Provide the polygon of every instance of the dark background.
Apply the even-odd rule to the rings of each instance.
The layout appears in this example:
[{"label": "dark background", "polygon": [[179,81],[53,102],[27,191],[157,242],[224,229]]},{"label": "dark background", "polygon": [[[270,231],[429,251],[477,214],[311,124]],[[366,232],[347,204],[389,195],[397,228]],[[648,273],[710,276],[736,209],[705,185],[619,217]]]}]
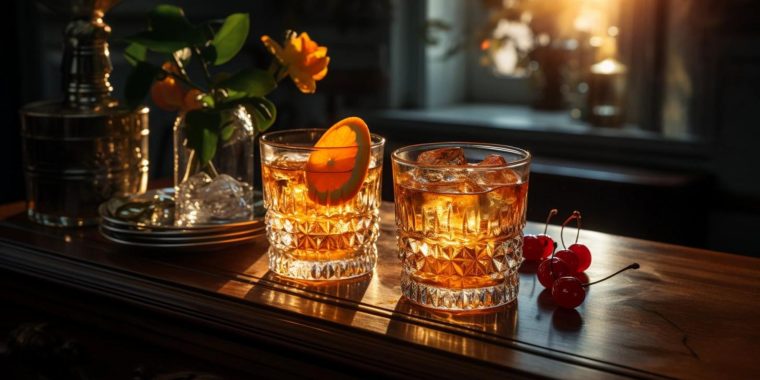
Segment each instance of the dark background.
[{"label": "dark background", "polygon": [[[583,210],[587,228],[613,233],[683,244],[760,257],[756,236],[760,223],[760,159],[757,148],[760,131],[760,4],[744,0],[695,2],[692,20],[709,20],[675,26],[687,30],[691,40],[686,59],[695,85],[688,105],[695,130],[706,131],[697,141],[687,142],[658,139],[608,138],[598,134],[588,136],[520,129],[498,129],[472,122],[405,118],[385,111],[389,105],[389,83],[393,80],[388,63],[392,54],[390,31],[393,22],[399,22],[398,6],[414,10],[416,1],[242,1],[222,0],[214,1],[166,1],[184,7],[189,19],[199,21],[240,11],[251,12],[252,28],[247,46],[230,70],[247,65],[266,66],[271,58],[257,39],[262,33],[277,37],[287,28],[306,31],[321,44],[329,47],[330,71],[315,95],[303,96],[287,81],[272,96],[280,114],[274,129],[302,127],[324,127],[347,113],[355,113],[367,119],[372,130],[388,138],[387,153],[404,144],[429,141],[454,140],[490,141],[529,148],[536,158],[531,181],[529,220],[540,220],[552,206],[567,214],[573,209]],[[60,97],[59,67],[64,21],[30,1],[14,0],[6,2],[5,43],[2,100],[0,146],[4,183],[0,190],[0,203],[24,199],[18,107],[30,101]],[[111,81],[118,97],[129,69],[121,54],[124,45],[118,39],[146,27],[145,15],[156,2],[144,0],[125,1],[105,17],[113,29],[111,52],[114,69]],[[173,114],[151,109],[151,177],[158,178],[171,177],[171,124]],[[386,163],[384,198],[391,199],[389,167]],[[652,93],[640,95],[657,98],[664,89],[656,86]],[[414,30],[407,38],[420,38]]]}]

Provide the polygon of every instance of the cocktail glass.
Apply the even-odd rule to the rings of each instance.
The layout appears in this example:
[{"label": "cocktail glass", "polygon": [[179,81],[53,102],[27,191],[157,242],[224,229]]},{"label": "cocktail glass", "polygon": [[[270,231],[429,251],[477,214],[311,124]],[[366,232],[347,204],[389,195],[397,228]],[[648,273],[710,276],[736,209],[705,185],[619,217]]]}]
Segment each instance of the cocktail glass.
[{"label": "cocktail glass", "polygon": [[392,155],[395,201],[395,216],[398,233],[399,256],[402,262],[401,288],[404,295],[413,302],[427,307],[456,311],[488,309],[510,303],[516,299],[519,286],[518,269],[522,261],[522,239],[526,213],[530,155],[526,150],[493,144],[447,142],[409,146],[396,150]]},{"label": "cocktail glass", "polygon": [[[315,144],[326,130],[319,129],[297,129],[264,134],[261,138],[262,176],[267,235],[270,246],[268,251],[269,267],[273,272],[286,277],[304,280],[337,280],[357,277],[373,271],[377,258],[376,242],[379,234],[379,207],[381,203],[381,178],[385,139],[377,135],[371,134],[369,170],[355,196],[334,205],[329,198],[318,203],[310,194],[310,185],[307,179],[319,174],[307,171],[307,163],[311,154],[320,150],[348,149],[344,147],[314,148]],[[330,173],[340,178],[341,173]]]}]

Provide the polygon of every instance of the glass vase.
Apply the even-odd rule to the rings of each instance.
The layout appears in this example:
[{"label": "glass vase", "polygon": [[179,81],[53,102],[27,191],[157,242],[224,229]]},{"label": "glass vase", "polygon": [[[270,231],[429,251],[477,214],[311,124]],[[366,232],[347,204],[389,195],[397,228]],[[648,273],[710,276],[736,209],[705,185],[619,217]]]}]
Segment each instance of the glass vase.
[{"label": "glass vase", "polygon": [[187,226],[203,224],[221,224],[253,219],[254,213],[254,153],[255,131],[252,118],[243,106],[220,111],[219,136],[214,156],[208,163],[202,164],[197,153],[188,146],[188,130],[186,125],[184,112],[177,117],[173,128],[174,142],[174,184],[176,195],[175,224],[179,226]]}]

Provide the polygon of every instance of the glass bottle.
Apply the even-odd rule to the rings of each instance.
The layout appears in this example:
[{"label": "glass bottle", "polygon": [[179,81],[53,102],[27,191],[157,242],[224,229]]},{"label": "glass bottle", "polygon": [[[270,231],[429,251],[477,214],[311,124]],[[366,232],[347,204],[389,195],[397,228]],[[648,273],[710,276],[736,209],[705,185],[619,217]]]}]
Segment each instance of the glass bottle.
[{"label": "glass bottle", "polygon": [[65,30],[65,42],[62,62],[64,99],[31,103],[21,108],[23,157],[27,196],[27,214],[31,220],[49,226],[69,227],[98,224],[98,205],[117,194],[145,192],[147,186],[148,172],[148,109],[144,107],[135,110],[126,107],[110,96],[113,90],[109,80],[112,69],[108,41],[111,29],[103,20],[103,15],[119,1],[61,1],[47,0],[42,2],[58,14],[67,15],[71,18]]}]

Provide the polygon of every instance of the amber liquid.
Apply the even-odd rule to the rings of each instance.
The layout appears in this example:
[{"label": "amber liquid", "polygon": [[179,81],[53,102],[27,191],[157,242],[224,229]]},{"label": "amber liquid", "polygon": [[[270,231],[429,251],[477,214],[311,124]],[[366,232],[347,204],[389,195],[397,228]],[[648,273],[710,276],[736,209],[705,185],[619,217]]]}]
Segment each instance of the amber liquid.
[{"label": "amber liquid", "polygon": [[366,246],[374,244],[378,236],[379,207],[381,202],[381,166],[371,167],[357,195],[347,202],[337,205],[323,205],[316,203],[309,198],[306,180],[306,156],[301,157],[295,156],[276,160],[270,163],[264,163],[262,170],[264,193],[264,201],[267,212],[266,219],[269,242],[277,252],[298,260],[321,261],[346,260],[364,252]]},{"label": "amber liquid", "polygon": [[409,172],[398,174],[395,182],[396,221],[399,233],[399,253],[404,270],[416,282],[438,287],[453,289],[481,288],[503,284],[509,271],[515,269],[521,263],[521,241],[525,218],[528,184],[517,180],[513,183],[486,187],[472,186],[470,181],[438,183],[423,183]]}]

